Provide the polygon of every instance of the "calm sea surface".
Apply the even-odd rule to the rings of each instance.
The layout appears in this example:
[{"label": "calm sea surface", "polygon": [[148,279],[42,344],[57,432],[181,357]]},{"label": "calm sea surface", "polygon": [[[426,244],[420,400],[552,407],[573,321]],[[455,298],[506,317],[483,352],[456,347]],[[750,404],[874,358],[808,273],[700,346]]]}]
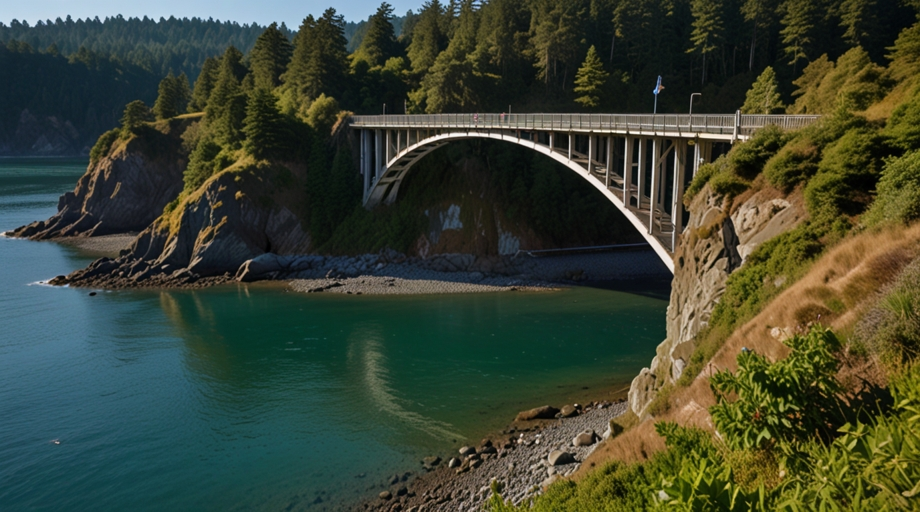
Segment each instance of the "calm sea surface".
[{"label": "calm sea surface", "polygon": [[[584,288],[552,293],[517,293],[387,298],[292,294],[277,286],[232,286],[202,291],[117,291],[88,296],[88,290],[47,287],[33,283],[78,269],[93,258],[57,243],[0,239],[0,510],[90,511],[127,510],[334,510],[377,492],[386,475],[418,469],[421,456],[441,454],[505,425],[519,409],[551,403],[623,383],[649,362],[663,337],[667,290],[658,285],[625,292]],[[72,188],[87,164],[83,159],[0,159],[0,232],[53,215],[59,194]]]}]

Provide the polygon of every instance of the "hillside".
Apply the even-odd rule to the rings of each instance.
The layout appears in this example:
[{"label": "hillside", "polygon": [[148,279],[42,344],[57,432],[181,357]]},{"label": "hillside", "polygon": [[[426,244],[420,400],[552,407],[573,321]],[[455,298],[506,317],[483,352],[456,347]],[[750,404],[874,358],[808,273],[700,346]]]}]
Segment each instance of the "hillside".
[{"label": "hillside", "polygon": [[[611,437],[587,459],[574,479],[557,482],[532,503],[534,510],[634,510],[664,505],[697,510],[915,510],[917,466],[909,462],[918,456],[916,405],[920,396],[920,367],[916,363],[920,341],[920,223],[920,140],[912,126],[920,101],[909,47],[920,32],[920,24],[902,31],[884,69],[857,48],[833,60],[810,63],[799,82],[797,106],[832,111],[817,124],[790,135],[766,128],[698,172],[685,198],[692,215],[678,252],[668,320],[668,335],[649,366],[633,382],[629,397],[631,412],[611,421]],[[496,494],[490,508],[495,511],[517,509]],[[755,84],[747,98],[762,93]]]}]

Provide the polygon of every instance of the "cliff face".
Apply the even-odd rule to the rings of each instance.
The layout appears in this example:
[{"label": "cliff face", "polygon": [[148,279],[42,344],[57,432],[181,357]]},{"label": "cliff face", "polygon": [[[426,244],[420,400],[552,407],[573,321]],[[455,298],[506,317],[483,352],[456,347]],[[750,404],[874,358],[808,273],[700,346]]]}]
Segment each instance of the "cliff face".
[{"label": "cliff face", "polygon": [[[302,214],[298,206],[297,191],[302,189],[287,168],[267,166],[259,169],[221,173],[188,198],[172,212],[163,216],[140,233],[126,254],[114,260],[104,258],[66,277],[55,280],[54,284],[73,283],[87,286],[98,285],[114,287],[141,285],[176,285],[196,283],[206,278],[229,278],[246,261],[268,252],[280,255],[305,254],[311,250],[311,237],[301,224]],[[271,183],[288,183],[294,186],[274,188]]]},{"label": "cliff face", "polygon": [[125,141],[115,140],[111,153],[91,165],[79,180],[73,192],[68,192],[61,196],[56,214],[46,221],[39,221],[13,230],[8,235],[34,239],[48,239],[73,236],[94,236],[141,231],[150,225],[162,212],[164,207],[176,198],[183,188],[183,174],[186,164],[180,138],[150,129],[150,134]]},{"label": "cliff face", "polygon": [[691,217],[675,257],[675,271],[667,317],[667,338],[658,347],[649,368],[644,368],[633,381],[629,393],[631,410],[641,417],[661,387],[679,379],[696,346],[694,338],[707,325],[713,309],[724,292],[727,279],[760,244],[773,237],[796,227],[806,216],[801,196],[796,193],[786,198],[774,189],[765,189],[737,198],[733,210],[707,186],[695,198],[690,207]]}]

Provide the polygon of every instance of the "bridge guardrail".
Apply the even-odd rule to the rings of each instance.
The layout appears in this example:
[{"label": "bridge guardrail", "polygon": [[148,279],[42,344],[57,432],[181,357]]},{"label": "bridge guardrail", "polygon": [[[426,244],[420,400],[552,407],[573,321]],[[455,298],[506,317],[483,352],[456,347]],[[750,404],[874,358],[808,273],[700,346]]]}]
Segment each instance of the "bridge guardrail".
[{"label": "bridge guardrail", "polygon": [[524,114],[465,113],[461,114],[438,114],[353,116],[350,123],[353,127],[382,128],[472,129],[533,130],[634,132],[643,131],[668,131],[745,136],[766,125],[775,125],[786,130],[800,129],[813,123],[821,116],[802,115],[674,114]]}]

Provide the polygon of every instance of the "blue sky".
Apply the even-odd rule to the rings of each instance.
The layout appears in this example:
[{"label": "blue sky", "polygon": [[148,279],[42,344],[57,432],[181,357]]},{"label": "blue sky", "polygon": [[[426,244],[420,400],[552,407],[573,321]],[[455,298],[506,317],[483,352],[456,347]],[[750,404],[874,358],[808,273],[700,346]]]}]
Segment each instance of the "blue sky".
[{"label": "blue sky", "polygon": [[[284,22],[292,29],[296,29],[307,14],[319,15],[329,7],[333,7],[349,21],[359,21],[374,13],[382,0],[302,0],[298,2],[287,0],[228,0],[224,1],[194,0],[153,0],[144,2],[117,0],[82,0],[78,2],[71,0],[31,0],[22,2],[4,2],[0,20],[8,25],[12,19],[25,20],[34,25],[36,21],[61,18],[71,15],[74,19],[98,16],[102,19],[120,14],[126,17],[141,17],[146,16],[154,18],[174,16],[179,17],[196,17],[236,21],[242,24],[254,22],[264,26],[274,21]],[[394,8],[394,14],[403,15],[410,9],[418,9],[424,0],[387,0]]]}]

